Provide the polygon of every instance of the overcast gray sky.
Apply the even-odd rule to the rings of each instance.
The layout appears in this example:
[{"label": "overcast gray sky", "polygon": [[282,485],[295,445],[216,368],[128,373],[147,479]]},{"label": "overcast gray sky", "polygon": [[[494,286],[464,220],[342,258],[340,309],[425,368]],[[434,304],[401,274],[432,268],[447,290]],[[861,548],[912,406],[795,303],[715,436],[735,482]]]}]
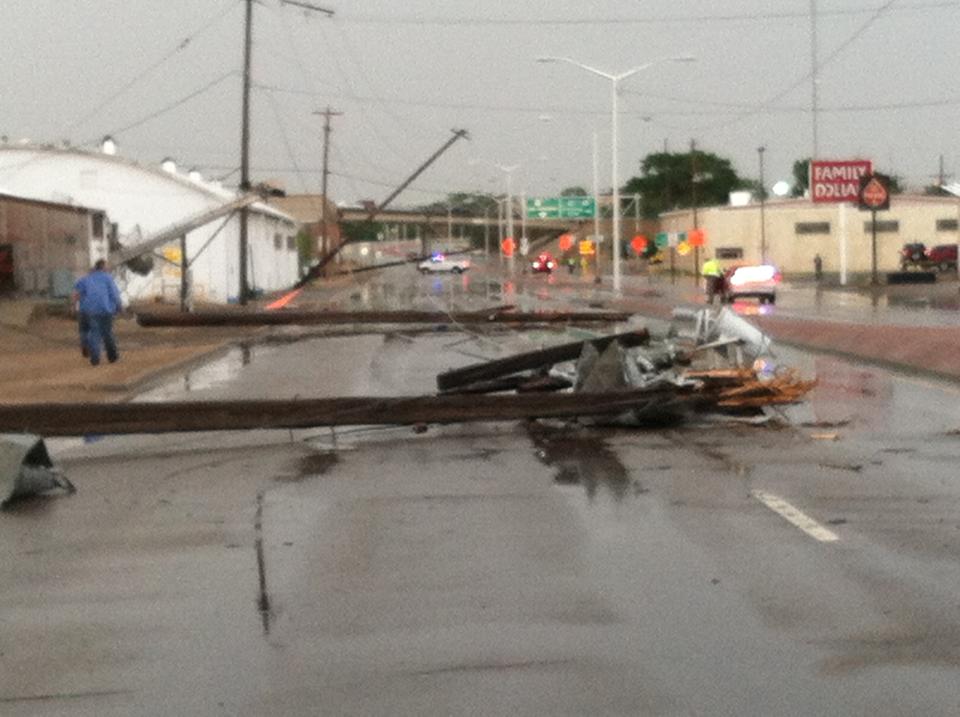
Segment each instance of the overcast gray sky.
[{"label": "overcast gray sky", "polygon": [[[535,63],[539,55],[564,55],[614,74],[668,55],[695,54],[696,64],[660,64],[622,83],[619,162],[623,181],[637,172],[641,156],[664,147],[680,151],[696,138],[699,147],[730,158],[742,176],[758,176],[757,146],[766,145],[766,184],[789,178],[792,163],[812,149],[810,0],[580,0],[576,3],[541,0],[403,0],[314,0],[337,13],[332,19],[281,4],[279,0],[261,0],[255,5],[252,173],[255,179],[282,178],[290,192],[319,189],[323,120],[311,113],[328,105],[344,115],[333,120],[330,193],[335,200],[382,199],[446,139],[452,127],[469,129],[473,140],[456,144],[396,202],[400,205],[425,203],[457,190],[503,192],[504,178],[491,164],[520,164],[513,187],[533,195],[552,195],[568,185],[591,186],[591,134],[599,133],[601,187],[610,185],[610,82],[569,65]],[[243,0],[4,0],[0,5],[0,133],[12,139],[92,145],[106,133],[114,134],[124,155],[148,163],[171,155],[186,169],[197,165],[209,176],[225,176],[239,166]],[[917,188],[932,181],[943,153],[948,173],[960,172],[957,130],[960,125],[960,0],[817,0],[820,71],[819,138],[822,158],[870,157],[879,170],[897,173]]]}]

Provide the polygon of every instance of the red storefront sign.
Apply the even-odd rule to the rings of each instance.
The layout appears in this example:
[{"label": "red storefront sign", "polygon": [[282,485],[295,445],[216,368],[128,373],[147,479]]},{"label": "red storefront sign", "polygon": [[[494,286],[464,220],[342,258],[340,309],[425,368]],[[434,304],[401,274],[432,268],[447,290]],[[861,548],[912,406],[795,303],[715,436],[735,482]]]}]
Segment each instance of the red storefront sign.
[{"label": "red storefront sign", "polygon": [[858,202],[861,178],[872,173],[872,162],[868,160],[852,160],[848,161],[811,161],[811,180],[810,184],[812,201],[817,203]]}]

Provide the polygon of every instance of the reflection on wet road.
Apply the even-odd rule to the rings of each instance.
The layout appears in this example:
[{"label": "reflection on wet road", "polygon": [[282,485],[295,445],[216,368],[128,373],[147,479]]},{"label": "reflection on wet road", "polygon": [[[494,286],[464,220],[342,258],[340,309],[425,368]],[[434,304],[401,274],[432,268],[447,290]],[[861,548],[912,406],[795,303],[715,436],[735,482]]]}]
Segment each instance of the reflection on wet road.
[{"label": "reflection on wet road", "polygon": [[[954,715],[960,700],[960,568],[959,402],[956,387],[781,348],[778,359],[822,378],[809,404],[782,411],[788,421],[759,426],[711,422],[633,431],[544,422],[378,429],[364,428],[130,437],[71,447],[61,458],[79,493],[34,511],[0,516],[0,599],[6,639],[0,651],[0,700],[5,715],[242,714],[660,714],[671,715],[890,714]],[[461,332],[449,327],[434,333],[341,336],[239,348],[141,398],[420,395],[432,391],[439,371],[580,335],[557,332]],[[542,280],[393,274],[317,298],[344,308],[469,308],[513,303],[530,308],[597,302],[602,296]]]},{"label": "reflection on wet road", "polygon": [[600,490],[608,491],[615,501],[621,501],[630,495],[637,495],[647,492],[639,482],[631,479],[628,471],[615,453],[606,444],[604,431],[577,428],[573,426],[553,428],[539,424],[530,424],[527,431],[537,450],[537,458],[555,471],[554,480],[559,485],[580,485],[589,501],[595,500]]}]

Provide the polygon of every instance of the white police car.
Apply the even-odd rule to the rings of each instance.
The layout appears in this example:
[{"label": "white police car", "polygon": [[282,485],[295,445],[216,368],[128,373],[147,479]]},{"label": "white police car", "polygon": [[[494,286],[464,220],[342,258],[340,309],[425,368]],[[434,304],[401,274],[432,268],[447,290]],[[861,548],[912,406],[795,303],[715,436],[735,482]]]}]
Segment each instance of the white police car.
[{"label": "white police car", "polygon": [[467,271],[470,267],[470,261],[467,259],[454,259],[447,257],[441,253],[435,253],[430,258],[423,261],[418,264],[418,269],[422,274],[451,272],[457,274]]}]

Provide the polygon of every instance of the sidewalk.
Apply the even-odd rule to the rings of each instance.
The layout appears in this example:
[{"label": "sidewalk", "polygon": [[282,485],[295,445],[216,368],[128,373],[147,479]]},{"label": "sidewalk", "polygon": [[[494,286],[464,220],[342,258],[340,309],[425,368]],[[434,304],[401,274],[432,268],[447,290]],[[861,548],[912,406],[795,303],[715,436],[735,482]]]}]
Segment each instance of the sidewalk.
[{"label": "sidewalk", "polygon": [[121,357],[116,364],[103,363],[95,368],[81,354],[76,321],[70,318],[46,315],[34,302],[5,301],[0,307],[0,360],[5,368],[0,373],[0,403],[115,401],[128,399],[141,387],[157,377],[202,360],[223,350],[229,345],[254,334],[254,329],[209,329],[202,332],[183,332],[176,329],[141,329],[131,315],[119,317],[114,324]]}]

